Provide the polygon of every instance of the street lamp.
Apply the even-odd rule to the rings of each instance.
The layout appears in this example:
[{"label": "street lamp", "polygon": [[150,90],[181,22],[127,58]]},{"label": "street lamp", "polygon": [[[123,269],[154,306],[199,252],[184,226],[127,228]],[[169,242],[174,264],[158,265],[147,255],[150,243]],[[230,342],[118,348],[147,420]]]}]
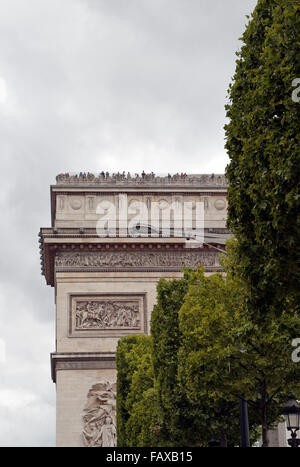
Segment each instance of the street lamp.
[{"label": "street lamp", "polygon": [[298,447],[300,444],[300,439],[297,438],[297,431],[299,430],[300,418],[300,408],[296,401],[294,396],[291,394],[286,404],[282,409],[282,414],[284,415],[286,422],[288,431],[291,431],[292,438],[288,439],[288,444],[292,447]]}]

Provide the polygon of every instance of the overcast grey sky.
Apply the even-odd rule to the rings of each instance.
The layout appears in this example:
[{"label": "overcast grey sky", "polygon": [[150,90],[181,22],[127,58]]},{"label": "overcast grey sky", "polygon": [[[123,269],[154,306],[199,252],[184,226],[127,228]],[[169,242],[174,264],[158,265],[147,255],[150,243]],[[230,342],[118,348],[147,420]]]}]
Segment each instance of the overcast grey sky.
[{"label": "overcast grey sky", "polygon": [[56,174],[61,172],[87,170],[132,171],[222,173],[227,163],[224,145],[225,102],[227,89],[235,67],[235,54],[246,23],[245,15],[252,12],[257,0],[117,0],[0,0],[0,132],[1,184],[0,346],[5,341],[6,359],[0,363],[0,445],[51,446],[55,444],[55,387],[50,378],[49,353],[54,350],[54,292],[45,283],[40,271],[37,235],[40,227],[50,225],[49,185],[54,183]]}]

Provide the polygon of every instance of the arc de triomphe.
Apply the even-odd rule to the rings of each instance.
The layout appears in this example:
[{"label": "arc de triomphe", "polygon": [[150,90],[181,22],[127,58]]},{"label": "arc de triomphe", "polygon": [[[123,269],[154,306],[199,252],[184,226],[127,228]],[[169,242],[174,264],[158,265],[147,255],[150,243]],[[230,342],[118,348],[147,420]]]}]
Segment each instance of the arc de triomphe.
[{"label": "arc de triomphe", "polygon": [[[225,227],[227,207],[226,194],[228,189],[224,175],[181,175],[161,177],[144,174],[133,177],[120,174],[112,176],[103,173],[98,176],[90,174],[69,175],[65,174],[58,175],[56,185],[51,186],[51,227],[40,229],[40,243],[42,272],[48,285],[54,287],[56,310],[56,349],[51,355],[51,372],[57,391],[57,446],[106,446],[115,443],[115,384],[116,380],[115,353],[118,339],[122,336],[134,333],[149,333],[151,311],[156,299],[156,285],[160,278],[180,277],[183,266],[203,265],[207,273],[220,270],[217,248],[222,249],[229,234]],[[196,205],[202,205],[204,241],[200,243],[194,240],[177,228],[174,213],[170,215],[170,232],[161,227],[174,206],[178,212],[185,215],[191,228],[195,228]],[[99,219],[104,220],[108,212],[116,213],[115,224],[108,224],[107,237],[99,233]],[[143,205],[143,222],[135,223],[138,203]],[[135,235],[130,231],[124,217],[124,202],[129,224],[136,226]],[[158,206],[156,217],[152,219],[153,206]]]}]

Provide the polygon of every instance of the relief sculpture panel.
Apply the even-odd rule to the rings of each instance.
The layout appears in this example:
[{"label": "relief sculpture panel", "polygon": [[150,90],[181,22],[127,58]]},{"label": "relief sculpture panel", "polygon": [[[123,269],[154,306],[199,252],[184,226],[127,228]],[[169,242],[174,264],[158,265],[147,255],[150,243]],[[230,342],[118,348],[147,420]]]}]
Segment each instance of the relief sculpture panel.
[{"label": "relief sculpture panel", "polygon": [[94,384],[88,392],[86,405],[84,409],[82,417],[83,421],[82,440],[85,447],[116,447],[116,383],[105,382]]},{"label": "relief sculpture panel", "polygon": [[110,293],[112,294],[70,295],[70,310],[69,337],[120,337],[128,334],[146,332],[146,311],[145,294],[128,294],[126,293],[120,294]]},{"label": "relief sculpture panel", "polygon": [[140,323],[139,308],[139,301],[111,300],[80,300],[76,302],[76,329],[96,329],[119,328],[139,328]]}]

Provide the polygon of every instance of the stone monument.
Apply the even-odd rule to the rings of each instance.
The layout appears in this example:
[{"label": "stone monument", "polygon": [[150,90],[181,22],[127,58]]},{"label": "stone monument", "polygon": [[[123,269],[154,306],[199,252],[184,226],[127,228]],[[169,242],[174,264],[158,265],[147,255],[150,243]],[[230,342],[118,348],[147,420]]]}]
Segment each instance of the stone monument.
[{"label": "stone monument", "polygon": [[[118,338],[135,333],[149,333],[150,316],[156,299],[156,287],[160,278],[181,277],[183,267],[204,266],[207,274],[221,270],[219,262],[219,251],[223,249],[229,234],[226,228],[227,199],[227,184],[224,175],[191,175],[181,174],[161,176],[150,174],[133,175],[124,173],[110,174],[102,172],[97,175],[88,173],[58,175],[56,185],[51,186],[51,227],[41,229],[39,235],[42,271],[48,285],[54,287],[56,310],[56,349],[51,355],[51,372],[57,391],[57,421],[56,432],[57,446],[78,446],[97,447],[114,446],[116,442],[116,374],[115,354]],[[203,214],[198,226],[196,217],[197,212]],[[201,230],[201,242],[198,235]]]}]

